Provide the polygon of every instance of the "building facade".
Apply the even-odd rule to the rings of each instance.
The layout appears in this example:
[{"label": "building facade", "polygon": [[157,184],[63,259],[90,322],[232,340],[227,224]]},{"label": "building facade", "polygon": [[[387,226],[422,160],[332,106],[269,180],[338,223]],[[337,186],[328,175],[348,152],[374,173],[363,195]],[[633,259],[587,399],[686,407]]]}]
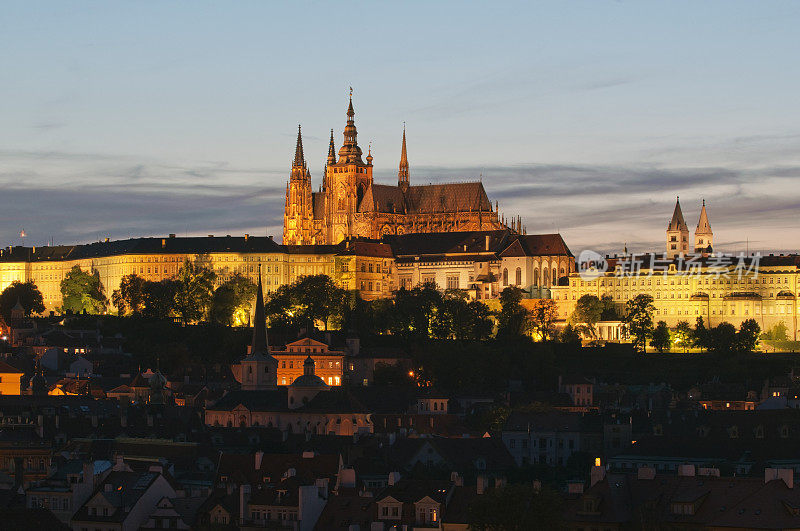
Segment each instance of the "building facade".
[{"label": "building facade", "polygon": [[393,291],[401,287],[409,288],[432,280],[442,289],[450,287],[481,292],[480,298],[495,298],[505,286],[515,285],[527,290],[531,285],[547,288],[556,283],[555,276],[564,277],[574,270],[574,259],[559,235],[521,235],[509,229],[498,230],[385,236],[382,240],[348,239],[336,245],[279,245],[272,238],[251,236],[142,238],[69,246],[37,247],[8,247],[0,250],[0,292],[15,281],[33,281],[42,293],[46,312],[55,310],[62,305],[60,283],[75,265],[86,271],[98,271],[107,297],[119,286],[124,275],[135,274],[150,282],[173,278],[187,259],[215,270],[219,284],[236,272],[257,283],[260,269],[265,292],[269,293],[309,275],[324,274],[329,276],[342,288],[359,292],[366,301],[391,297]]},{"label": "building facade", "polygon": [[411,185],[405,130],[403,134],[397,186],[373,183],[373,159],[370,149],[366,158],[362,160],[363,150],[358,146],[352,95],[348,106],[343,145],[336,153],[332,129],[321,189],[317,192],[312,191],[311,175],[304,155],[301,132],[298,128],[296,148],[286,192],[284,216],[283,243],[297,245],[320,244],[336,244],[348,238],[361,237],[378,239],[383,236],[446,231],[492,230],[510,228],[517,232],[523,232],[521,220],[517,218],[507,225],[490,202],[481,182],[417,185]]}]

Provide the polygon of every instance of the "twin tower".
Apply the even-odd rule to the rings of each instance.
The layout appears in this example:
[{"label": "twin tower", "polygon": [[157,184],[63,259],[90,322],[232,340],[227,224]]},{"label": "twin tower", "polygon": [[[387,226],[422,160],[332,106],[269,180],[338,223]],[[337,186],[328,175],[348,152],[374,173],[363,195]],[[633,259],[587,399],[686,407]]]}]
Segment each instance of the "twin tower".
[{"label": "twin tower", "polygon": [[679,200],[678,198],[672,218],[666,230],[666,256],[671,259],[683,255],[695,254],[705,256],[710,255],[713,251],[713,233],[709,222],[704,199],[694,238],[694,246],[690,250],[689,243],[689,230],[685,222],[682,212]]}]

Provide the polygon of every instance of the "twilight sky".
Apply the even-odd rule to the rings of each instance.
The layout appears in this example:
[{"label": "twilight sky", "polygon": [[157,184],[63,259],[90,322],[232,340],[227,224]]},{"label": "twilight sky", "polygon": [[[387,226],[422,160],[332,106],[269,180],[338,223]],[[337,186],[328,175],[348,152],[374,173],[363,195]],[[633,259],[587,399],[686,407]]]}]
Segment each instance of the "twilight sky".
[{"label": "twilight sky", "polygon": [[665,2],[592,0],[584,2],[316,2],[28,1],[4,1],[0,36],[0,245],[20,244],[19,229],[27,230],[26,244],[90,242],[105,237],[217,234],[281,234],[284,192],[299,122],[302,127],[315,190],[320,185],[330,128],[341,146],[348,89],[352,84],[360,146],[373,145],[376,182],[396,182],[402,127],[406,121],[412,184],[482,179],[489,195],[509,217],[521,214],[529,233],[560,231],[575,254],[586,248],[606,251],[662,249],[665,229],[679,194],[690,230],[696,225],[701,199],[706,198],[718,250],[790,250],[800,248],[800,2]]}]

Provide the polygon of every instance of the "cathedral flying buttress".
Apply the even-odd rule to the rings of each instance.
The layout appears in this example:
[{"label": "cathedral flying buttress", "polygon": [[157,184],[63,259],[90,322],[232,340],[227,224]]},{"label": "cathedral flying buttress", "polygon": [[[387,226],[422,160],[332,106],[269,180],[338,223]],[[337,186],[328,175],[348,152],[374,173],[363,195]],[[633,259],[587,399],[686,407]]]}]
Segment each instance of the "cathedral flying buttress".
[{"label": "cathedral flying buttress", "polygon": [[284,218],[283,243],[296,245],[319,244],[336,244],[346,239],[357,237],[378,239],[386,235],[456,231],[510,229],[519,233],[524,233],[520,217],[507,224],[500,216],[489,200],[481,182],[468,182],[411,186],[405,127],[403,133],[397,186],[373,183],[373,158],[369,149],[366,158],[358,145],[351,92],[342,147],[336,152],[332,129],[322,185],[318,192],[312,192],[311,177],[304,157],[301,132],[299,128],[295,155],[287,185]]}]

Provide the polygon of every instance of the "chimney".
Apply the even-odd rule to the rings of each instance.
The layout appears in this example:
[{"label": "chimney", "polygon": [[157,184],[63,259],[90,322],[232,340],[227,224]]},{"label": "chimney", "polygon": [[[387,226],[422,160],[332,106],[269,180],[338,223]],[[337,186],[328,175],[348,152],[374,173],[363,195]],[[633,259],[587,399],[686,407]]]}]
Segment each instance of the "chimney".
[{"label": "chimney", "polygon": [[595,458],[595,464],[591,470],[591,475],[590,486],[593,486],[598,483],[602,481],[605,477],[606,469],[602,466],[600,458]]},{"label": "chimney", "polygon": [[176,237],[176,234],[174,233],[170,233],[169,236],[170,239],[172,239]]},{"label": "chimney", "polygon": [[83,483],[87,485],[90,489],[94,489],[94,469],[93,462],[83,462]]},{"label": "chimney", "polygon": [[161,244],[162,249],[166,247],[166,239],[163,239],[162,237]]},{"label": "chimney", "polygon": [[245,484],[240,486],[239,493],[239,512],[240,524],[244,524],[245,520],[249,513],[246,509],[250,498],[251,489],[250,485]]},{"label": "chimney", "polygon": [[262,461],[264,456],[264,452],[262,451],[257,451],[254,455],[254,469],[257,471],[261,469]]},{"label": "chimney", "polygon": [[771,481],[779,479],[783,480],[786,485],[788,489],[793,489],[793,469],[773,468],[765,468],[765,478],[764,480],[765,484]]},{"label": "chimney", "polygon": [[695,477],[695,466],[691,464],[686,464],[682,465],[679,465],[678,470],[678,476],[691,477]]},{"label": "chimney", "polygon": [[356,488],[356,474],[354,468],[347,468],[339,471],[337,475],[337,488]]},{"label": "chimney", "polygon": [[640,467],[637,472],[637,479],[644,480],[652,480],[655,478],[656,472],[654,468],[650,467]]},{"label": "chimney", "polygon": [[248,241],[249,237],[249,234],[245,233],[244,237],[245,241]]},{"label": "chimney", "polygon": [[394,486],[400,479],[401,478],[400,473],[395,471],[396,472],[390,472],[388,476],[388,485],[390,486]]},{"label": "chimney", "polygon": [[488,486],[488,478],[482,474],[477,476],[477,484],[476,491],[478,495],[482,495],[486,493]]},{"label": "chimney", "polygon": [[577,495],[583,494],[584,490],[584,485],[583,481],[569,481],[567,484],[569,494],[579,494]]}]

